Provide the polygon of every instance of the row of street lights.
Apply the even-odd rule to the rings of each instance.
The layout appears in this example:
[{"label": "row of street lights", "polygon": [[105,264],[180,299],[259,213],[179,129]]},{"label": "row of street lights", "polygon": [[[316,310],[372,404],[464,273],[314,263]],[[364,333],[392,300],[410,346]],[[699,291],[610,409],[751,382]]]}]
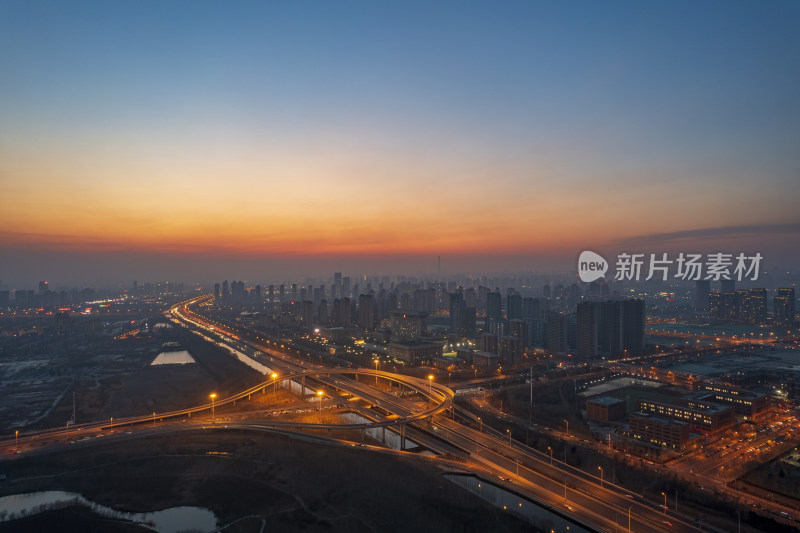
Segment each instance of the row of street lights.
[{"label": "row of street lights", "polygon": [[[210,395],[212,411],[212,420],[215,421],[215,400],[217,396],[217,393],[211,393]],[[278,374],[273,372],[270,377],[274,380],[274,395],[277,399],[277,382]],[[320,390],[316,392],[316,393],[320,400],[320,411],[321,409],[321,402],[324,392]],[[154,414],[154,425],[155,423],[155,412]],[[113,417],[111,420],[113,428]],[[376,375],[376,381],[377,379],[377,373]]]}]

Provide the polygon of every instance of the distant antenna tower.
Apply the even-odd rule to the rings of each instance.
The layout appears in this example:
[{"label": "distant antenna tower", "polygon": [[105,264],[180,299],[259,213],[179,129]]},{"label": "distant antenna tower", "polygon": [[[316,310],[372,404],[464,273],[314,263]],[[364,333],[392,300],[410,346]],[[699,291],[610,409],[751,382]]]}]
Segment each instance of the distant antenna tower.
[{"label": "distant antenna tower", "polygon": [[441,257],[439,256],[437,256],[437,273],[441,274]]}]

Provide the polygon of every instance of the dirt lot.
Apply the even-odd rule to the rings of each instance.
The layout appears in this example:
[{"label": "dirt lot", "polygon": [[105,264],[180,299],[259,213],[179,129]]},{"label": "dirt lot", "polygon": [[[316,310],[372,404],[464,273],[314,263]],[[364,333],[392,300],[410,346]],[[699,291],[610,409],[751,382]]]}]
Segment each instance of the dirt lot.
[{"label": "dirt lot", "polygon": [[38,427],[52,427],[62,425],[71,418],[73,403],[72,389],[74,391],[78,423],[141,415],[153,412],[160,412],[207,403],[209,393],[216,392],[221,398],[256,384],[263,379],[262,375],[230,356],[228,352],[180,328],[174,328],[168,336],[164,336],[161,341],[177,341],[191,353],[197,363],[186,365],[149,366],[154,354],[148,357],[135,370],[103,380],[78,380],[51,413]]},{"label": "dirt lot", "polygon": [[[219,430],[186,432],[171,436],[109,440],[92,448],[66,450],[35,458],[23,458],[0,464],[9,478],[0,488],[0,495],[57,489],[77,492],[100,504],[126,511],[143,512],[179,506],[198,506],[213,509],[221,525],[252,515],[266,519],[270,531],[532,531],[529,526],[446,481],[433,461],[421,458],[390,456],[358,448],[314,444],[265,433]],[[0,531],[36,530],[43,519],[66,526],[76,521],[87,531],[111,531],[119,529],[97,517],[92,519],[74,508],[0,524]],[[235,531],[259,531],[261,519],[250,519],[237,523]]]}]

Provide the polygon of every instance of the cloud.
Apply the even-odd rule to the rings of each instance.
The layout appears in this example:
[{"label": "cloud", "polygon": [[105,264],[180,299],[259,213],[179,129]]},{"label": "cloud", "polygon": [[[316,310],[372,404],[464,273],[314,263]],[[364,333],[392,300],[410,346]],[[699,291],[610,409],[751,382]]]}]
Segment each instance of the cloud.
[{"label": "cloud", "polygon": [[680,243],[690,241],[701,241],[709,239],[728,238],[738,238],[745,239],[757,236],[768,236],[800,234],[800,222],[793,223],[729,226],[678,231],[674,232],[655,233],[630,237],[618,241],[618,245],[633,246],[646,245],[654,242],[665,243]]}]

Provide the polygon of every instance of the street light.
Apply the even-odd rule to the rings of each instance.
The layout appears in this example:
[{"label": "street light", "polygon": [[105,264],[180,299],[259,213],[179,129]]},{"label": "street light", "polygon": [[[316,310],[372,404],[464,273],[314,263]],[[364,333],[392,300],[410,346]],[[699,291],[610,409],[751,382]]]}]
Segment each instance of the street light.
[{"label": "street light", "polygon": [[481,417],[477,417],[478,422],[479,420],[480,426],[480,432],[482,432],[482,421]]},{"label": "street light", "polygon": [[563,419],[566,425],[566,432],[568,438],[569,436],[568,421],[567,419]]},{"label": "street light", "polygon": [[376,388],[378,385],[378,367],[379,361],[377,358],[374,360],[376,372]]},{"label": "street light", "polygon": [[549,450],[550,454],[550,463],[552,466],[553,460],[553,451],[551,447],[549,446],[546,448]]},{"label": "street light", "polygon": [[506,431],[508,435],[509,439],[509,445],[511,445],[511,434],[510,429],[507,429]]},{"label": "street light", "polygon": [[628,511],[628,517],[629,521],[628,522],[628,528],[630,532],[631,530],[631,512],[632,506],[629,506]]},{"label": "street light", "polygon": [[324,392],[322,390],[318,390],[316,393],[319,399],[319,409],[321,412],[321,403]]},{"label": "street light", "polygon": [[598,468],[600,471],[600,485],[602,489],[603,483],[603,471],[602,467],[598,466]]},{"label": "street light", "polygon": [[664,513],[666,513],[667,507],[667,496],[665,492],[661,492],[661,493],[664,497]]},{"label": "street light", "polygon": [[274,381],[274,394],[275,400],[277,397],[277,382],[278,374],[274,372],[271,375],[271,376]]},{"label": "street light", "polygon": [[212,424],[215,420],[215,399],[217,395],[216,393],[211,393],[210,396],[212,403]]},{"label": "street light", "polygon": [[15,433],[15,449],[18,449],[18,440],[19,430],[16,430]]},{"label": "street light", "polygon": [[429,381],[429,394],[430,398],[429,398],[431,402],[433,401],[432,398],[432,381],[434,377],[431,373],[428,377]]}]

